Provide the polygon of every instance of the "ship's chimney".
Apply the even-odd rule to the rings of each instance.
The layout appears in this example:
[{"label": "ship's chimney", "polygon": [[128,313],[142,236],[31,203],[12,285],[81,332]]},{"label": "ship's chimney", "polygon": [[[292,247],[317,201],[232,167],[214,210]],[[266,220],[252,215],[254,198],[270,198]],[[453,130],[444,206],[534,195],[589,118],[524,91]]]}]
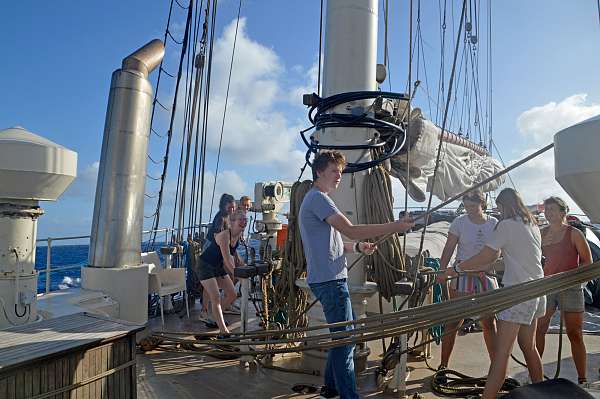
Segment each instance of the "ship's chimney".
[{"label": "ship's chimney", "polygon": [[141,261],[140,253],[143,221],[143,210],[148,146],[153,95],[152,87],[147,78],[148,74],[159,65],[164,55],[164,44],[156,38],[123,60],[122,67],[113,73],[107,109],[94,208],[89,257],[89,265],[93,267],[118,267],[139,265]]},{"label": "ship's chimney", "polygon": [[89,254],[89,266],[82,268],[82,288],[101,291],[109,295],[119,303],[119,318],[137,323],[147,322],[148,267],[141,264],[141,248],[147,155],[153,97],[152,86],[146,76],[159,65],[164,55],[164,44],[159,40],[153,40],[124,59],[121,68],[113,72],[107,110],[94,208]]}]

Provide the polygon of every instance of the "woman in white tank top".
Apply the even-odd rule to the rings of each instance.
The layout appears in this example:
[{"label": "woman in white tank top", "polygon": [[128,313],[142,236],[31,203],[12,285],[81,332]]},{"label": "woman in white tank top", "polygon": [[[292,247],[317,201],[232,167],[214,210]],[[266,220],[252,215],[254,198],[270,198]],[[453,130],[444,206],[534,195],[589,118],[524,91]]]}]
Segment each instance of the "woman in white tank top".
[{"label": "woman in white tank top", "polygon": [[[462,200],[466,213],[456,218],[450,226],[447,240],[440,259],[440,270],[446,270],[456,249],[455,263],[459,263],[477,254],[484,246],[491,234],[497,222],[496,218],[483,214],[486,207],[486,199],[482,191],[474,191],[464,196]],[[483,273],[462,275],[448,287],[449,297],[454,298],[478,293],[498,288],[498,283],[494,277],[490,277]],[[443,335],[441,349],[441,360],[438,369],[444,369],[448,367],[449,360],[455,343],[457,332],[464,320],[448,323],[444,326],[444,330],[450,332]],[[493,316],[481,320],[484,340],[489,357],[493,362],[493,342],[496,331],[495,319]],[[448,284],[444,276],[440,275],[437,280],[441,284]]]}]

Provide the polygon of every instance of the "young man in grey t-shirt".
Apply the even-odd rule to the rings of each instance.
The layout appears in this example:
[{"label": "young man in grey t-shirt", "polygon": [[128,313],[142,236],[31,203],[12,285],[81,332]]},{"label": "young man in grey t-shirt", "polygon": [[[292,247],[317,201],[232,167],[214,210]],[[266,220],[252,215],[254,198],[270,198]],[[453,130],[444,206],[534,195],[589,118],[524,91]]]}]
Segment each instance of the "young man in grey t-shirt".
[{"label": "young man in grey t-shirt", "polygon": [[[344,253],[359,252],[371,255],[376,249],[375,244],[357,240],[376,237],[398,232],[405,232],[413,226],[413,222],[408,218],[384,224],[354,225],[341,213],[328,195],[338,187],[346,163],[343,154],[337,151],[328,151],[318,154],[313,163],[313,187],[305,196],[299,212],[300,231],[307,263],[307,281],[311,289],[322,305],[327,322],[332,323],[354,320],[347,282],[347,263]],[[325,374],[325,383],[321,390],[321,396],[327,398],[339,395],[343,398],[358,398],[354,373],[353,345],[342,345],[329,350]],[[330,329],[331,332],[349,330],[352,326]],[[343,242],[342,235],[357,242]]]}]

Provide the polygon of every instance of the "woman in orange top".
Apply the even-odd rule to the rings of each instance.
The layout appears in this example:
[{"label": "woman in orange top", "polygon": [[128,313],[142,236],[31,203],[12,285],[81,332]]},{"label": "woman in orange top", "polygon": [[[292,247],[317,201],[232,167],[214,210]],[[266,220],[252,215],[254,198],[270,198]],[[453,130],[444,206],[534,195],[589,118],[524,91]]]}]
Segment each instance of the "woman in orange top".
[{"label": "woman in orange top", "polygon": [[[544,201],[546,218],[550,225],[542,230],[542,253],[545,258],[544,275],[547,276],[589,264],[593,261],[590,248],[583,234],[577,229],[569,225],[565,219],[569,208],[560,197],[550,197]],[[582,334],[583,313],[585,309],[584,297],[582,287],[578,285],[567,289],[561,292],[547,295],[547,312],[538,322],[538,329],[536,333],[536,344],[539,354],[543,354],[545,343],[545,335],[547,331],[552,317],[558,307],[561,311],[568,338],[570,339],[572,353],[578,375],[578,382],[581,384],[586,382],[586,351]]]}]

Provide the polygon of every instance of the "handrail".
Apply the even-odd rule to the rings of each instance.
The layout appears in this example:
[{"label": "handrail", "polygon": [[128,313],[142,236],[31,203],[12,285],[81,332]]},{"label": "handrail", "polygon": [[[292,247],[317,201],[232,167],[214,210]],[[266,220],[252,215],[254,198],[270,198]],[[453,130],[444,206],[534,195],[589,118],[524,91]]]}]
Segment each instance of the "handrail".
[{"label": "handrail", "polygon": [[[63,240],[68,240],[81,239],[90,238],[90,235],[86,235],[84,236],[70,236],[58,237],[38,238],[35,242],[41,242],[50,240],[54,241]],[[148,234],[156,232],[165,232],[178,230],[175,228],[166,227],[168,228],[162,228],[154,230],[148,230],[142,231],[142,234]],[[188,230],[199,227],[197,226],[189,226],[182,229],[184,230]],[[208,228],[210,224],[209,223],[205,223],[200,226],[202,228]]]},{"label": "handrail", "polygon": [[[83,236],[66,236],[56,237],[38,238],[35,242],[47,242],[47,249],[45,270],[38,270],[38,274],[45,274],[46,278],[45,285],[45,294],[49,293],[51,290],[51,279],[50,277],[53,272],[69,270],[80,268],[85,264],[65,265],[64,267],[56,268],[52,268],[52,243],[55,241],[64,241],[82,239],[89,239],[91,235],[87,235]],[[148,230],[142,231],[143,235],[154,233],[165,232],[166,242],[169,238],[169,233],[179,229],[169,227],[161,228],[154,230]],[[203,223],[200,227],[206,229],[209,227],[210,223]],[[189,226],[182,229],[184,230],[188,230],[199,227],[198,226]]]}]

